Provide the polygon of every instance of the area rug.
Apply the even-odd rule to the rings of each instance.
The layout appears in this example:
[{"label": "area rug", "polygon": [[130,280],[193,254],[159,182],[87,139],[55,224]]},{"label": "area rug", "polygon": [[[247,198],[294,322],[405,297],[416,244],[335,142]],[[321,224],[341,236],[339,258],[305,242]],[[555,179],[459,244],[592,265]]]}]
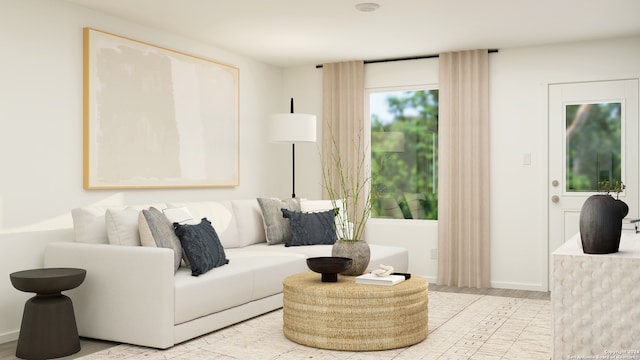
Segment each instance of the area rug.
[{"label": "area rug", "polygon": [[550,300],[543,300],[429,291],[429,335],[425,340],[412,346],[393,350],[366,352],[352,352],[317,349],[297,344],[284,337],[282,330],[282,313],[281,309],[177,345],[167,350],[161,350],[123,344],[79,358],[84,360],[131,359],[163,360],[167,359],[192,360],[208,359],[239,360],[286,359],[341,360],[381,360],[472,359],[476,360],[491,359],[550,359],[551,332],[550,327]]}]

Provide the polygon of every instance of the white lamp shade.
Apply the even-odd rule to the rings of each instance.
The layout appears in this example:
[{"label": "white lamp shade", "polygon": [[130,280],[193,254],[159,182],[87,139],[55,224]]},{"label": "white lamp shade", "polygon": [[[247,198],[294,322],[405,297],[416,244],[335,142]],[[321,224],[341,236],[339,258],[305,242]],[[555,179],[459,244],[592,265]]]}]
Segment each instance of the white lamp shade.
[{"label": "white lamp shade", "polygon": [[316,115],[297,113],[288,113],[286,114],[274,114],[269,117],[268,132],[268,138],[270,142],[275,143],[316,142]]}]

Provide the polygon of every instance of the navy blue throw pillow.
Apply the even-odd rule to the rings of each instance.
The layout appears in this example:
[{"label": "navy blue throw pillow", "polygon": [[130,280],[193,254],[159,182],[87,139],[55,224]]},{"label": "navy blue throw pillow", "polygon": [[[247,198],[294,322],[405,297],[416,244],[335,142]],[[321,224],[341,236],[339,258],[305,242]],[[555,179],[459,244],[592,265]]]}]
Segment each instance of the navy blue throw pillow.
[{"label": "navy blue throw pillow", "polygon": [[322,244],[329,245],[334,244],[337,238],[335,223],[335,211],[331,210],[307,213],[307,212],[292,211],[287,209],[282,209],[283,217],[288,218],[290,222],[291,237],[291,241],[285,242],[285,246],[319,245]]},{"label": "navy blue throw pillow", "polygon": [[176,234],[180,240],[183,250],[187,256],[192,272],[192,276],[198,276],[216,267],[222,266],[230,262],[226,257],[223,247],[215,230],[212,226],[210,221],[204,217],[198,225],[192,225],[175,223],[173,224]]}]

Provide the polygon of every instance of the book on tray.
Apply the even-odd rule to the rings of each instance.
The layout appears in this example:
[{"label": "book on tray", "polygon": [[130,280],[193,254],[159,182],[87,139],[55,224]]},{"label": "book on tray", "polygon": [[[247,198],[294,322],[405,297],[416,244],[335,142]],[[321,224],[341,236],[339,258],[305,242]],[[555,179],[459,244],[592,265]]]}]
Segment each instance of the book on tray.
[{"label": "book on tray", "polygon": [[405,280],[405,276],[401,275],[378,276],[374,274],[364,274],[356,277],[355,282],[359,284],[384,285],[389,286],[394,285],[401,282]]}]

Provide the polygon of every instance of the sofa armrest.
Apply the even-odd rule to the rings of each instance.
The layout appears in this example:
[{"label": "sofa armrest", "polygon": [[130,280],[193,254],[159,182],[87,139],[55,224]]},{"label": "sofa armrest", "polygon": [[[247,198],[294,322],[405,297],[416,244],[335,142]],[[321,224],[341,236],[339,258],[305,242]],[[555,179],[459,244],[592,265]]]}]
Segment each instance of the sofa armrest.
[{"label": "sofa armrest", "polygon": [[66,242],[54,242],[48,244],[45,250],[44,267],[75,267],[87,270],[86,280],[77,288],[66,292],[73,302],[79,334],[86,337],[160,348],[167,348],[174,345],[174,258],[172,249],[159,248]]}]

